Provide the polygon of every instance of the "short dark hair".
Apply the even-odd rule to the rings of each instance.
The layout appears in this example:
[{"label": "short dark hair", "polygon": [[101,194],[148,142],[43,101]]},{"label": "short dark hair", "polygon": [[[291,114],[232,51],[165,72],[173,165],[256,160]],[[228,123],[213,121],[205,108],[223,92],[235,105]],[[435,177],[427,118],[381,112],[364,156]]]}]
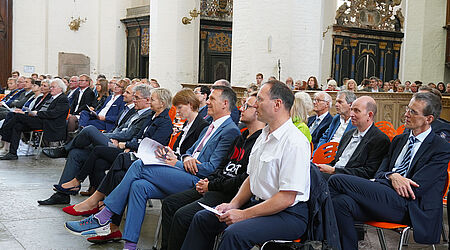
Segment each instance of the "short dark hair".
[{"label": "short dark hair", "polygon": [[269,91],[270,98],[273,100],[274,99],[280,99],[282,100],[286,110],[289,112],[292,106],[293,106],[294,100],[295,99],[294,94],[291,89],[282,82],[277,80],[272,80],[267,82],[264,84],[269,84],[271,87]]},{"label": "short dark hair", "polygon": [[442,100],[442,95],[440,91],[427,85],[423,85],[419,87],[419,91],[426,91],[434,94],[439,97],[439,100]]},{"label": "short dark hair", "polygon": [[426,104],[425,108],[423,109],[423,113],[425,116],[429,115],[433,115],[434,119],[435,120],[439,118],[442,109],[442,105],[440,100],[438,96],[430,92],[418,92],[420,93],[416,93],[413,95],[413,99],[425,102]]},{"label": "short dark hair", "polygon": [[222,100],[227,100],[229,104],[229,111],[231,112],[234,106],[236,106],[237,96],[236,98],[236,93],[229,87],[221,85],[214,85],[210,88],[213,90],[220,90],[222,91],[221,96]]},{"label": "short dark hair", "polygon": [[207,94],[207,96],[206,100],[210,99],[209,98],[209,94],[210,96],[211,91],[209,87],[205,85],[198,85],[200,86],[196,86],[200,88],[201,95],[202,94]]},{"label": "short dark hair", "polygon": [[97,76],[97,80],[100,79],[106,79],[106,76],[104,74],[100,74]]}]

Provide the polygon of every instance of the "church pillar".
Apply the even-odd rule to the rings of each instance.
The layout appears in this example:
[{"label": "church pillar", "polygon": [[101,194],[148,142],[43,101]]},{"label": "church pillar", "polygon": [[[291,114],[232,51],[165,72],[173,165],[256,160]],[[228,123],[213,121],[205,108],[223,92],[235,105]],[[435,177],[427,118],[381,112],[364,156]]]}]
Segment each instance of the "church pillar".
[{"label": "church pillar", "polygon": [[190,13],[194,8],[198,11],[200,10],[200,4],[199,0],[152,0],[150,3],[150,38],[149,61],[149,77],[157,79],[161,86],[169,89],[174,93],[180,89],[181,83],[196,83],[198,78],[199,44],[199,38],[200,16],[191,21],[191,23],[186,25],[182,23],[182,18],[185,17],[191,18]]},{"label": "church pillar", "polygon": [[233,85],[242,86],[255,82],[255,76],[257,72],[262,72],[266,81],[271,75],[279,79],[279,65],[281,69],[280,77],[283,82],[290,76],[297,80],[306,80],[311,74],[320,78],[322,41],[323,27],[328,26],[321,21],[322,14],[322,8],[329,7],[328,1],[320,0],[289,0],[277,1],[276,5],[272,0],[249,0],[245,1],[233,1],[232,67],[231,78]]}]

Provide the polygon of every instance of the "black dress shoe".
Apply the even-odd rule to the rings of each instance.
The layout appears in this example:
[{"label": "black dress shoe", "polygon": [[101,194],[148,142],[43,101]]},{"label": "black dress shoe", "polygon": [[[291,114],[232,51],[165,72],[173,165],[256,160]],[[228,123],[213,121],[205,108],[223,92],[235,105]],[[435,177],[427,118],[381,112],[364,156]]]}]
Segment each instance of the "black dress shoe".
[{"label": "black dress shoe", "polygon": [[41,205],[50,205],[65,204],[69,204],[70,202],[70,195],[64,194],[58,192],[56,193],[55,193],[49,198],[45,200],[39,201],[37,202]]},{"label": "black dress shoe", "polygon": [[1,157],[0,156],[0,160],[17,160],[18,158],[18,156],[14,154],[10,153],[7,153],[7,154]]},{"label": "black dress shoe", "polygon": [[65,147],[64,146],[53,148],[46,148],[41,151],[47,156],[51,158],[66,158],[68,153],[65,149]]}]

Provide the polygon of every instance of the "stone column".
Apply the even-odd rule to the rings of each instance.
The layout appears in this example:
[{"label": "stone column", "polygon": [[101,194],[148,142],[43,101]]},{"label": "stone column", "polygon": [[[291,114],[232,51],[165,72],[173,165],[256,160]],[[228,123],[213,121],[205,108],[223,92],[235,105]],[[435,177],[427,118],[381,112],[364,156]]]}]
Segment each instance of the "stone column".
[{"label": "stone column", "polygon": [[327,27],[322,20],[322,8],[336,8],[335,0],[330,4],[323,0],[286,0],[274,2],[270,0],[233,1],[232,66],[231,79],[233,85],[242,86],[255,82],[255,75],[259,72],[263,73],[266,81],[272,75],[278,78],[278,60],[280,60],[281,70],[281,80],[283,81],[290,76],[297,80],[306,80],[311,74],[320,78],[321,63],[322,38],[323,26]]},{"label": "stone column", "polygon": [[190,17],[189,12],[195,8],[199,11],[200,7],[200,0],[152,0],[150,3],[150,38],[149,61],[149,77],[157,79],[161,86],[169,89],[174,93],[181,88],[181,83],[196,83],[198,79],[199,43],[199,38],[200,16],[198,17],[189,24],[185,25],[181,21],[183,17]]}]

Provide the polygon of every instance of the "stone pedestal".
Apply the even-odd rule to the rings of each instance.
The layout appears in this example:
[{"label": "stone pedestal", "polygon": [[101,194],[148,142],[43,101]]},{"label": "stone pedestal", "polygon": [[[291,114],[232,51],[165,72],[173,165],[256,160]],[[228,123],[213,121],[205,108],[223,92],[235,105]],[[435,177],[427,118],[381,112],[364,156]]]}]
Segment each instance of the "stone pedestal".
[{"label": "stone pedestal", "polygon": [[180,84],[184,82],[197,82],[198,78],[199,42],[199,37],[200,17],[198,17],[189,24],[186,25],[182,23],[182,17],[189,17],[189,12],[195,8],[199,11],[200,5],[199,0],[152,0],[150,3],[150,38],[149,61],[149,77],[157,79],[161,86],[169,89],[174,93],[180,89]]}]

